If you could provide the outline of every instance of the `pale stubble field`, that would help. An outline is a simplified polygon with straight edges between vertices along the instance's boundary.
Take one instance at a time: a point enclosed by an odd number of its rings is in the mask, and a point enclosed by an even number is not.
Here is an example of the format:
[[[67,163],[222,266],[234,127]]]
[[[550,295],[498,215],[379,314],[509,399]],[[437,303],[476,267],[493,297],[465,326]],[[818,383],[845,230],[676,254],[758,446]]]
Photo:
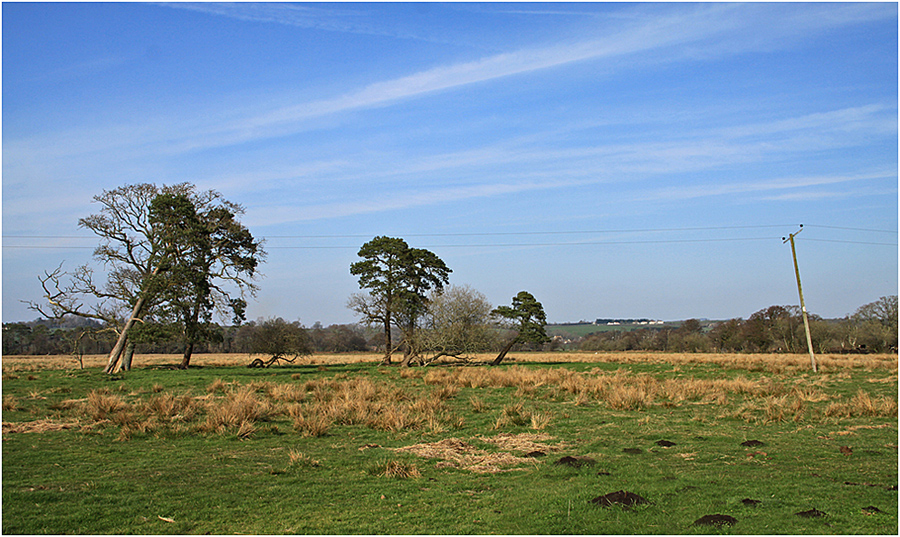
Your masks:
[[[696,364],[713,364],[731,368],[778,373],[811,369],[810,357],[806,354],[746,354],[724,353],[578,352],[523,352],[514,353],[505,359],[503,363],[586,363],[659,364],[668,363],[673,365]],[[819,371],[849,369],[893,369],[896,376],[898,359],[896,354],[823,354],[815,356]],[[78,359],[70,355],[20,355],[2,357],[3,372],[49,369],[79,369]],[[370,363],[376,365],[381,362],[383,355],[379,353],[321,353],[297,358],[293,365],[325,365]],[[241,353],[224,354],[194,354],[191,361],[192,367],[230,367],[248,365],[256,357],[268,357]],[[181,356],[176,354],[135,354],[133,368],[175,366],[181,361]],[[466,362],[454,360],[444,360],[432,365],[462,363],[473,365],[484,365],[494,359],[494,354],[479,354],[471,356]],[[107,355],[84,355],[82,359],[84,368],[102,368],[107,364]],[[394,363],[399,362],[403,355],[398,353],[394,355]]]

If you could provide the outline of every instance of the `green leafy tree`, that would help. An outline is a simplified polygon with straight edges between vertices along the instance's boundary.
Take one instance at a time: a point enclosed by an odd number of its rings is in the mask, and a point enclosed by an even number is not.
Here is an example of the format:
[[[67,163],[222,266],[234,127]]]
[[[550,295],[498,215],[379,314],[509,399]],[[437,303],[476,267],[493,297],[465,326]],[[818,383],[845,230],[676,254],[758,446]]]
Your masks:
[[[391,332],[393,325],[402,330],[408,343],[404,364],[409,365],[417,321],[424,312],[428,302],[426,293],[432,289],[442,289],[451,271],[439,257],[428,250],[412,248],[402,239],[378,236],[363,245],[357,254],[364,259],[350,265],[350,274],[358,276],[360,288],[368,290],[368,295],[358,294],[351,296],[348,306],[360,315],[366,324],[378,324],[383,328],[385,353],[382,364],[390,364],[394,349]]]
[[[183,356],[180,368],[188,368],[195,343],[214,339],[219,334],[211,319],[215,310],[231,313],[233,324],[239,324],[244,318],[246,303],[242,297],[232,298],[224,284],[232,284],[242,291],[255,292],[255,286],[251,283],[263,254],[260,244],[235,217],[243,211],[239,206],[221,201],[216,193],[207,193],[205,199],[188,193],[160,194],[151,204],[151,223],[158,226],[157,232],[162,236],[171,235],[169,239],[176,246],[177,251],[161,292],[162,310],[166,317],[175,319],[180,329],[180,338],[183,343]]]
[[[535,299],[533,295],[526,291],[520,291],[512,300],[512,306],[499,306],[492,311],[493,315],[509,322],[516,331],[516,336],[511,339],[491,364],[498,366],[516,343],[534,343],[539,344],[549,342],[549,338],[545,331],[546,321],[546,315],[540,302]]]

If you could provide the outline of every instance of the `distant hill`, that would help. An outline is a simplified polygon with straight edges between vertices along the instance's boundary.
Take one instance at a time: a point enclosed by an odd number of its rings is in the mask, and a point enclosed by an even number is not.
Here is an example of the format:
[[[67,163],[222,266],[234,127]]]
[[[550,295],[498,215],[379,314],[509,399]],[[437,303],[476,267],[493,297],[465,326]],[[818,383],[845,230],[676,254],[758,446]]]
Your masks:
[[[615,331],[631,331],[645,329],[677,329],[684,321],[666,321],[647,319],[599,319],[594,322],[581,321],[577,323],[559,323],[546,325],[546,331],[550,337],[559,336],[569,339],[584,337],[591,334],[596,333]],[[701,326],[706,327],[717,322],[706,319],[701,319]]]

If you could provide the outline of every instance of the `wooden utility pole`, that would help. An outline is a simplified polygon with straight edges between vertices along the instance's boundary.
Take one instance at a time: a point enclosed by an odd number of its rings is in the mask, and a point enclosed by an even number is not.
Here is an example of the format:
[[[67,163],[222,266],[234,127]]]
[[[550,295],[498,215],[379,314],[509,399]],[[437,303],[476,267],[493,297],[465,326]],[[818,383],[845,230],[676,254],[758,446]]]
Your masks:
[[[804,324],[807,343],[813,372],[817,372],[817,366],[812,344],[807,311],[805,305],[801,283],[795,247],[794,237],[802,231],[803,226],[800,224],[800,230],[795,233],[790,234],[788,238],[783,238],[783,243],[790,242],[798,289],[802,316]]]

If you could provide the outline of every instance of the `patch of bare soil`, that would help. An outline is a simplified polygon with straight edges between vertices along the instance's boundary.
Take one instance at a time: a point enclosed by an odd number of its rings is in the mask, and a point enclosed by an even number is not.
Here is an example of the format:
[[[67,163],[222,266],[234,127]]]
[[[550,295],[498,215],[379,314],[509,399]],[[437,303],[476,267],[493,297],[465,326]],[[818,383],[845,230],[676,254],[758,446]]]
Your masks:
[[[58,422],[48,419],[43,420],[39,420],[27,422],[2,422],[2,434],[17,433],[41,433],[81,427],[78,423],[70,422]]]
[[[816,509],[811,509],[811,510],[800,512],[795,513],[795,515],[806,518],[815,518],[827,516],[825,512],[820,511]]]
[[[737,519],[728,515],[715,514],[711,515],[706,515],[697,520],[692,524],[697,525],[713,525],[718,526],[729,525],[734,525],[737,521]]]
[[[753,499],[747,498],[745,498],[741,500],[742,504],[749,507],[754,507],[760,504],[762,502],[761,501]]]
[[[749,441],[742,442],[741,445],[745,447],[758,447],[766,445],[762,442],[758,440],[747,440]]]
[[[637,494],[629,492],[623,490],[619,490],[590,500],[591,503],[605,507],[609,507],[614,505],[618,505],[627,508],[633,507],[635,505],[648,504],[650,501]]]
[[[564,456],[558,460],[554,463],[555,465],[568,466],[578,468],[586,466],[592,466],[597,463],[595,460],[589,457],[579,456]]]
[[[489,452],[477,448],[466,441],[456,438],[448,438],[438,442],[417,444],[393,449],[398,452],[409,452],[421,457],[441,459],[436,465],[437,468],[459,468],[478,473],[495,473],[516,470],[514,467],[527,463],[535,464],[534,457],[521,457],[507,451]],[[532,451],[548,451],[560,449],[559,446],[552,446],[539,443],[539,441],[552,439],[549,435],[524,433],[520,435],[504,434],[493,437],[477,437],[482,441],[493,444],[502,449],[528,453]]]

